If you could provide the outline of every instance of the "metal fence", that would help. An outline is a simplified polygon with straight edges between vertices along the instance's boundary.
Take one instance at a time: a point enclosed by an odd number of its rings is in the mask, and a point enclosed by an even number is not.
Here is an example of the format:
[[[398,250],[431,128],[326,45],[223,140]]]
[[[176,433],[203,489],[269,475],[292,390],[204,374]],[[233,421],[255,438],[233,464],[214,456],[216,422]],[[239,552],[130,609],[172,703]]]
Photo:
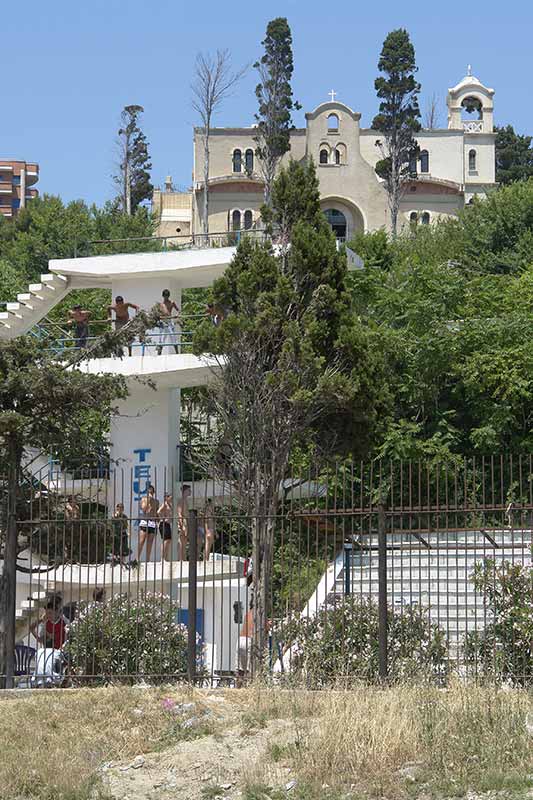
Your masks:
[[[532,674],[533,621],[532,540],[533,484],[532,456],[506,456],[435,463],[407,462],[344,463],[294,472],[279,487],[275,514],[264,516],[264,498],[241,497],[238,476],[217,463],[197,469],[194,458],[176,470],[153,468],[149,477],[128,469],[69,471],[56,463],[34,475],[28,468],[19,486],[15,635],[16,640],[15,683],[28,686],[66,685],[120,681],[187,679],[207,685],[238,685],[260,673],[278,682],[297,681],[316,687],[377,680],[428,679],[444,682],[451,675],[528,683]],[[270,575],[266,595],[265,649],[257,654],[259,573]],[[261,565],[260,536],[272,536],[272,562]],[[11,685],[11,667],[0,676]],[[146,500],[148,484],[154,487],[153,500]]]
[[[240,228],[222,232],[212,233],[199,233],[179,234],[167,236],[151,236],[83,241],[77,242],[74,248],[74,257],[85,257],[99,255],[110,255],[141,252],[164,252],[185,249],[204,249],[226,247],[235,247],[246,238],[253,241],[262,242],[270,240],[270,235],[262,228]]]

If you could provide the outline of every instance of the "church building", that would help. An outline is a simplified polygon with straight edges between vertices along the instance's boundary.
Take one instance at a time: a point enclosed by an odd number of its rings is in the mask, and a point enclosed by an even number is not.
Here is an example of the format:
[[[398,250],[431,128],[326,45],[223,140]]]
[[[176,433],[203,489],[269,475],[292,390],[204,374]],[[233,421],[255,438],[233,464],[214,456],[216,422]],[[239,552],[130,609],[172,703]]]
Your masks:
[[[495,134],[493,130],[493,90],[483,85],[468,68],[468,74],[447,94],[448,124],[444,129],[421,129],[417,135],[420,151],[416,164],[412,164],[413,178],[406,186],[400,206],[399,225],[429,224],[440,217],[454,215],[475,196],[484,197],[495,185]],[[374,167],[382,157],[377,141],[381,135],[374,130],[360,127],[360,114],[336,99],[335,93],[331,91],[331,99],[306,114],[306,127],[291,130],[291,147],[283,162],[291,158],[301,161],[312,157],[316,164],[322,207],[339,240],[350,239],[356,232],[390,228],[390,217],[386,191]],[[254,126],[239,128],[212,128],[210,134],[209,233],[252,229],[261,225],[259,214],[263,199],[263,183],[256,155],[255,130]],[[204,148],[203,128],[195,128],[191,233],[202,233]]]

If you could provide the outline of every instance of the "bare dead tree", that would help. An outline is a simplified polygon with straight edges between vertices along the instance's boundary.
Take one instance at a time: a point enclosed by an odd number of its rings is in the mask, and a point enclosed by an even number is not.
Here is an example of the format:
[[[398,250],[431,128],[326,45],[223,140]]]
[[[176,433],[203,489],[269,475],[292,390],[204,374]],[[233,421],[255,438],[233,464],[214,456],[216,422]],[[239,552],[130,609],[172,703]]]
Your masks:
[[[438,100],[436,93],[433,93],[428,102],[424,114],[423,123],[423,127],[430,130],[438,128],[440,124],[440,112]]]
[[[203,233],[207,235],[209,231],[209,223],[208,216],[209,206],[210,130],[213,117],[219,110],[224,100],[229,96],[248,69],[248,65],[235,72],[232,68],[229,50],[217,50],[216,55],[199,53],[196,58],[193,81],[191,87],[193,97],[192,106],[199,116],[202,123],[204,150],[203,191]]]
[[[303,385],[311,378],[312,366],[303,364],[296,354],[280,362],[272,356],[279,348],[275,332],[265,332],[259,339],[254,332],[241,331],[223,357],[218,357],[207,390],[210,408],[217,422],[212,447],[202,455],[196,454],[196,465],[223,484],[246,518],[250,519],[253,569],[254,615],[254,631],[252,662],[254,671],[260,667],[266,651],[268,624],[270,614],[271,586],[275,526],[289,473],[289,459],[297,438],[304,430],[308,431],[323,415],[332,398],[318,391],[314,403],[296,403],[292,394],[294,386],[291,376],[297,374]],[[325,371],[323,378],[325,382],[334,376],[337,368],[333,367]]]

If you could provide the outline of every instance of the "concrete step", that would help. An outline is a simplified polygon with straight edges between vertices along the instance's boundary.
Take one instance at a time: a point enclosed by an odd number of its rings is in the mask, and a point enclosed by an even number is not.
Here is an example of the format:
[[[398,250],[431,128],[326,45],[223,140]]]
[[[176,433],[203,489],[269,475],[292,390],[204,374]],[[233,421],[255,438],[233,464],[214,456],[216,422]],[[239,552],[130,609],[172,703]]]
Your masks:
[[[47,273],[40,276],[40,283],[29,284],[28,291],[17,295],[17,301],[7,303],[4,310],[0,314],[0,338],[11,338],[26,333],[42,319],[63,297],[69,290],[69,278],[59,274]]]

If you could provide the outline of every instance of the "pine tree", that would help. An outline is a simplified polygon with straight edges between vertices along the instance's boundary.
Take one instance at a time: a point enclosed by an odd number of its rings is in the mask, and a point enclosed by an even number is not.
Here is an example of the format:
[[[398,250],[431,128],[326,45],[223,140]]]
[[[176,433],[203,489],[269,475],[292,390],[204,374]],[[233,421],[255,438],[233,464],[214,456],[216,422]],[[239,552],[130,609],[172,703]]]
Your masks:
[[[508,125],[504,127],[495,127],[496,137],[495,143],[496,163],[496,181],[502,184],[507,184],[517,180],[526,179],[533,175],[533,150],[531,146],[532,136],[516,134],[512,125]]]
[[[128,215],[132,215],[142,202],[151,198],[153,190],[150,178],[151,163],[146,138],[139,125],[139,115],[145,111],[141,105],[130,105],[123,108],[121,116],[121,126],[118,132],[118,139],[117,143],[120,157],[118,175],[114,176],[114,181],[119,188],[119,198],[122,209]]]
[[[293,101],[291,82],[293,70],[292,35],[286,18],[280,17],[268,22],[265,39],[261,42],[265,51],[263,57],[253,65],[259,72],[260,82],[255,89],[259,106],[257,114],[256,154],[260,162],[264,183],[265,202],[269,205],[273,183],[280,160],[290,149],[290,132],[293,128],[291,113],[293,109],[299,109],[300,105]]]
[[[386,76],[379,76],[374,83],[380,101],[379,114],[373,119],[372,128],[384,135],[376,143],[380,150],[383,159],[376,164],[376,171],[384,180],[388,198],[393,236],[396,236],[399,206],[405,185],[412,177],[411,162],[417,156],[418,148],[414,135],[420,128],[420,113],[418,101],[420,85],[415,79],[414,75],[417,71],[414,48],[405,29],[400,29],[390,32],[384,42],[377,68]]]

